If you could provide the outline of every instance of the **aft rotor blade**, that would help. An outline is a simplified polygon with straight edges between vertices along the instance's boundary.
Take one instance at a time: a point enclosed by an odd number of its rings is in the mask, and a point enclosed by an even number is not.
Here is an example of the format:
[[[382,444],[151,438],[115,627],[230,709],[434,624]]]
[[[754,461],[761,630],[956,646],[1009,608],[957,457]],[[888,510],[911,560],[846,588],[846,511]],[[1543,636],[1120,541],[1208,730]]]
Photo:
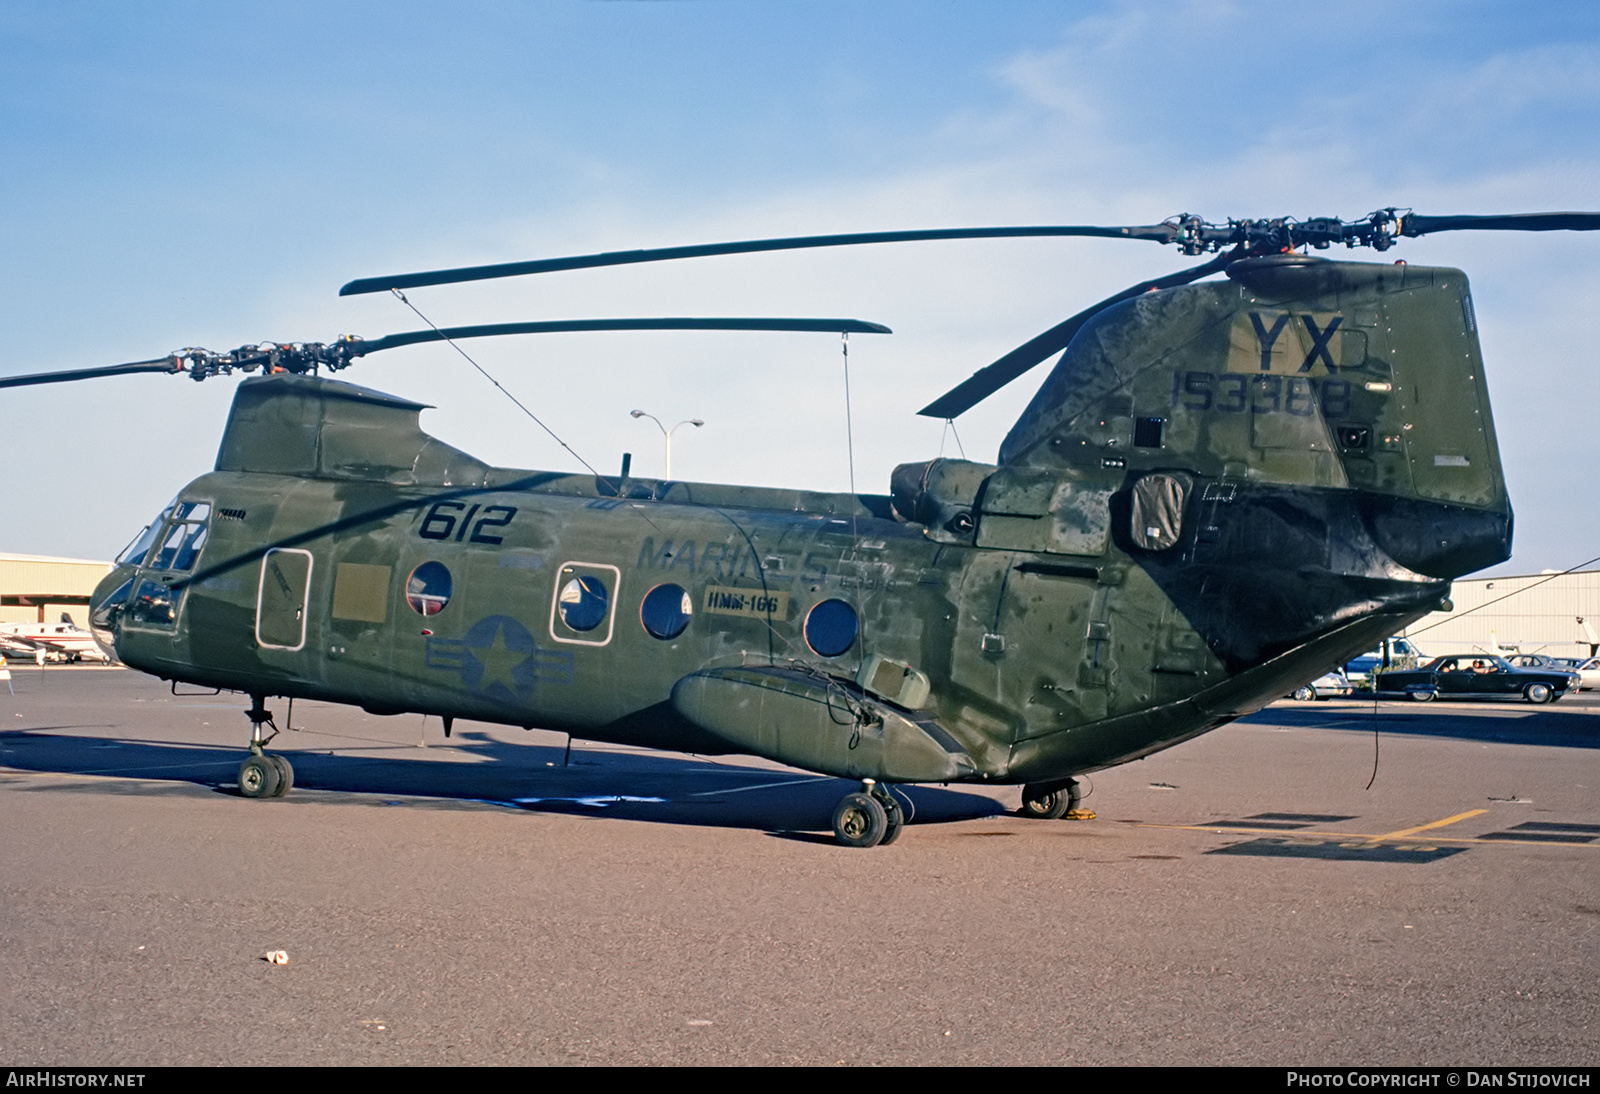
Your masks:
[[[1064,350],[1081,328],[1098,313],[1116,304],[1149,291],[1180,286],[1224,269],[1239,256],[1236,252],[1228,252],[1198,266],[1159,278],[1137,284],[1084,310],[1018,347],[976,373],[920,410],[918,415],[950,420],[963,413],[1057,352]]]
[[[180,373],[185,370],[176,358],[168,357],[157,360],[131,363],[89,369],[71,370],[6,377],[0,377],[0,388],[17,387],[77,381],[126,374],[155,372]]]
[[[357,279],[342,286],[338,295],[345,296],[409,288],[605,266],[634,264],[721,255],[900,242],[995,238],[1055,237],[1067,236],[1144,239],[1162,243],[1174,242],[1179,230],[1171,223],[1143,226],[1041,226],[970,228],[856,233],[751,240],[702,245],[609,252],[560,258],[496,264]]]
[[[1600,230],[1600,213],[1588,212],[1552,212],[1524,214],[1432,216],[1411,214],[1404,216],[1401,223],[1401,235],[1411,237],[1448,230],[1579,231]]]
[[[789,331],[832,333],[893,333],[889,328],[880,324],[844,318],[618,318],[606,319],[543,321],[478,325],[399,333],[355,344],[360,355],[414,344],[438,341],[532,333],[631,330],[702,330]]]

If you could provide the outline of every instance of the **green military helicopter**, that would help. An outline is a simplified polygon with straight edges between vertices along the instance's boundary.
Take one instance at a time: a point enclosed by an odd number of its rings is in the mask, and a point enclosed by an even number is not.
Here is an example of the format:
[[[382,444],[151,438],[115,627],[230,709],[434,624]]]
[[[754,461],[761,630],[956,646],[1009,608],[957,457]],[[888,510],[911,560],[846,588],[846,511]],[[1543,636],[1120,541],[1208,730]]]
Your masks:
[[[1079,775],[1152,754],[1263,707],[1442,605],[1452,579],[1509,558],[1512,529],[1467,279],[1458,269],[1323,260],[1305,252],[1337,245],[1385,250],[1400,238],[1450,230],[1595,230],[1599,213],[1428,217],[1388,208],[1358,220],[1172,220],[1144,227],[1054,226],[834,235],[626,252],[366,279],[343,287],[347,294],[600,266],[771,250],[959,238],[1090,235],[1162,242],[1211,259],[1113,295],[1027,342],[920,411],[948,420],[1056,353],[1062,355],[990,464],[941,458],[898,466],[886,495],[820,493],[491,467],[423,432],[418,403],[326,378],[364,354],[420,341],[568,329],[758,329],[887,332],[856,320],[678,319],[506,324],[309,344],[247,346],[223,355],[190,348],[150,362],[0,380],[1,387],[139,371],[268,373],[240,384],[213,471],[190,483],[124,554],[93,596],[93,628],[124,663],[160,677],[249,694],[250,752],[238,771],[244,796],[276,797],[293,784],[288,760],[264,750],[276,732],[267,697],[311,698],[400,712],[554,729],[591,739],[702,753],[742,752],[857,781],[832,818],[839,842],[860,848],[894,841],[905,822],[892,783],[1021,783],[1024,813],[1057,819],[1076,806]]]

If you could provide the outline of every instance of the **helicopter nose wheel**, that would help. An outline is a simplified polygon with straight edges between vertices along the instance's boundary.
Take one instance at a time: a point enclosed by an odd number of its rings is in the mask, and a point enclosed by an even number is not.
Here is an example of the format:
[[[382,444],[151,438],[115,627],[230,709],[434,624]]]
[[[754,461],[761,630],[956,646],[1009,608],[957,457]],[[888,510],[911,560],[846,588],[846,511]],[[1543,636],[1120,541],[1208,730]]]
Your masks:
[[[294,773],[290,763],[283,755],[265,753],[264,748],[278,733],[271,711],[264,709],[262,696],[252,696],[252,706],[246,713],[252,724],[250,755],[242,762],[238,771],[238,787],[241,795],[248,798],[266,798],[281,797],[293,787]],[[263,726],[270,729],[270,734],[263,734]]]
[[[263,755],[251,755],[240,766],[238,773],[238,784],[241,795],[250,798],[278,797],[282,790],[282,782],[277,766],[270,757]]]
[[[833,830],[837,841],[843,846],[865,848],[891,844],[899,837],[906,821],[904,811],[888,789],[872,779],[865,779],[861,791],[849,794],[842,798],[833,814]]]
[[[1059,819],[1065,816],[1074,819],[1094,819],[1094,812],[1080,808],[1081,798],[1081,787],[1076,779],[1069,778],[1061,781],[1024,785],[1020,815],[1034,819]]]

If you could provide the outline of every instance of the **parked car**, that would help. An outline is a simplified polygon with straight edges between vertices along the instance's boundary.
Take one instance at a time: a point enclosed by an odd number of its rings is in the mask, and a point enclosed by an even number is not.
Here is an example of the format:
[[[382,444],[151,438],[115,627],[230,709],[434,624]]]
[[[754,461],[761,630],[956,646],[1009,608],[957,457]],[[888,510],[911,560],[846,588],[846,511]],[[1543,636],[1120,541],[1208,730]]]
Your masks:
[[[1385,662],[1384,647],[1380,647],[1351,660],[1343,668],[1344,675],[1355,688],[1364,688],[1369,684],[1372,673],[1383,670]],[[1421,658],[1415,646],[1405,638],[1392,638],[1385,641],[1388,648],[1388,663],[1391,669],[1412,668],[1420,662]]]
[[[1415,669],[1380,672],[1375,677],[1374,689],[1379,696],[1404,696],[1421,702],[1436,698],[1452,699],[1525,700],[1536,704],[1550,702],[1578,686],[1579,676],[1574,672],[1541,668],[1517,668],[1501,657],[1484,654],[1472,654],[1441,657]]]
[[[1556,658],[1540,654],[1516,654],[1506,658],[1513,666],[1521,668],[1541,668],[1578,674],[1580,678],[1577,688],[1581,690],[1600,688],[1600,658]]]
[[[1341,670],[1335,669],[1293,691],[1292,698],[1298,701],[1306,702],[1335,697],[1348,697],[1355,691],[1355,687]]]
[[[1570,672],[1575,671],[1574,666],[1563,660],[1540,654],[1513,654],[1505,658],[1513,667],[1545,669],[1553,671]]]
[[[1579,688],[1585,690],[1589,689],[1600,688],[1600,658],[1589,658],[1578,663],[1572,670],[1578,673],[1580,677]]]

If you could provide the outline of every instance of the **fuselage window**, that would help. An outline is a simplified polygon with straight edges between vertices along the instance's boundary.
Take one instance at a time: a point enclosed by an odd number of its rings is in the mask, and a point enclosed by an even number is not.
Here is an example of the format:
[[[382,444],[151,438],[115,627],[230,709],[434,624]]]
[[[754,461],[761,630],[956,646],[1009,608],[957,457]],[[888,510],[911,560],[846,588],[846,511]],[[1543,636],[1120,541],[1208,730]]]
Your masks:
[[[674,639],[685,630],[692,616],[693,604],[688,592],[676,584],[663,584],[655,587],[645,597],[641,606],[641,622],[645,630],[655,638],[666,640]]]
[[[807,615],[803,629],[806,642],[814,652],[825,657],[837,656],[847,651],[854,643],[858,630],[858,620],[854,608],[843,600],[829,599],[814,606]]]
[[[1184,508],[1190,484],[1186,477],[1158,473],[1144,476],[1134,486],[1132,494],[1130,532],[1133,542],[1142,549],[1154,551],[1166,550],[1177,544],[1182,534]]]
[[[598,576],[584,575],[572,579],[563,586],[559,595],[559,610],[562,621],[572,630],[583,632],[592,630],[607,618],[609,594],[605,584]]]
[[[421,615],[432,616],[442,611],[449,601],[452,593],[452,578],[447,568],[439,562],[429,561],[420,565],[411,573],[406,585],[406,599],[409,606]]]

